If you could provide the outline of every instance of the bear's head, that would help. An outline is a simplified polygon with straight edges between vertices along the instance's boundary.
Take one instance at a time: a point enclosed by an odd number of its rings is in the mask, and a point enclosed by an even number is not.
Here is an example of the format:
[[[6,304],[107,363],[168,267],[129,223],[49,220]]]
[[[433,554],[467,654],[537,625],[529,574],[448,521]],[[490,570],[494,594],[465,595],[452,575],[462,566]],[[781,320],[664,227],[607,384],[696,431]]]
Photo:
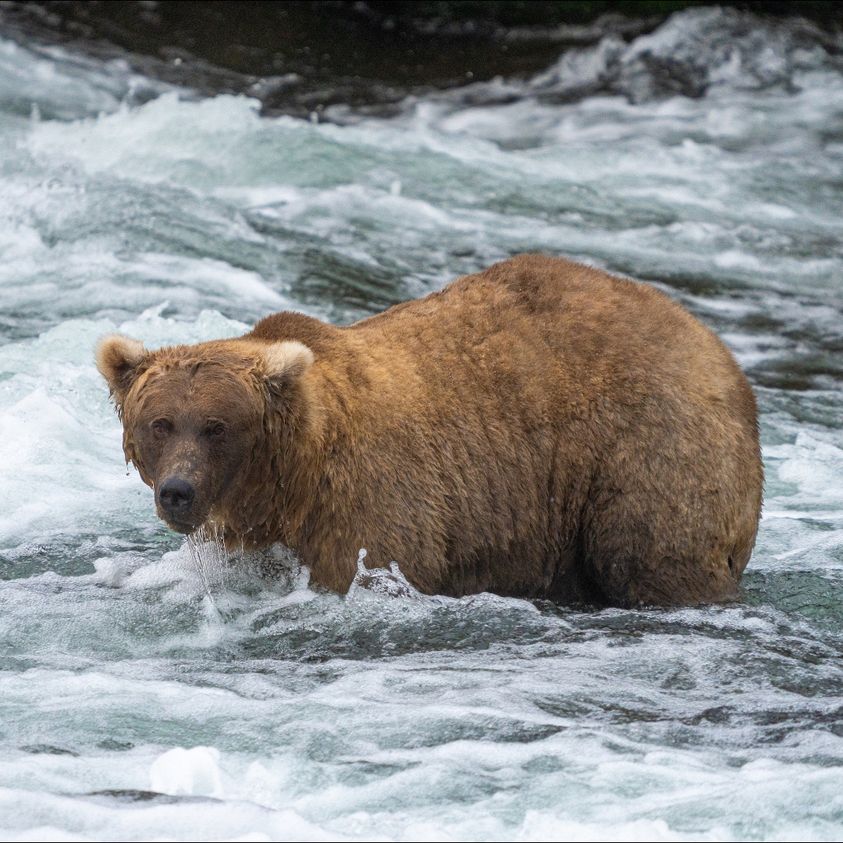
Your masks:
[[[310,348],[296,341],[268,342],[244,339],[226,340],[147,351],[141,342],[119,335],[109,335],[98,343],[95,362],[109,387],[124,428],[123,443],[125,457],[135,465],[145,483],[153,488],[158,515],[173,529],[187,534],[211,519],[225,523],[248,499],[253,471],[282,470],[276,463],[283,448],[284,435],[300,421],[304,375],[314,360]]]

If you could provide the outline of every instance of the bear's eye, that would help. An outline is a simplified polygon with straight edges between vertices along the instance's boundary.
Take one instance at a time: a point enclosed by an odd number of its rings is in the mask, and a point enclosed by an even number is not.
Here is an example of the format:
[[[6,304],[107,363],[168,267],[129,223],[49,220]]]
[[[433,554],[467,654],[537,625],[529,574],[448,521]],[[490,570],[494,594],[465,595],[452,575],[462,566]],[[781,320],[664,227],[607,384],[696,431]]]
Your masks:
[[[159,437],[164,436],[171,432],[172,428],[172,423],[167,419],[161,418],[153,421],[150,426],[153,434]]]
[[[209,422],[205,429],[206,436],[213,439],[217,439],[223,436],[225,432],[225,425],[221,422],[216,421],[212,422]]]

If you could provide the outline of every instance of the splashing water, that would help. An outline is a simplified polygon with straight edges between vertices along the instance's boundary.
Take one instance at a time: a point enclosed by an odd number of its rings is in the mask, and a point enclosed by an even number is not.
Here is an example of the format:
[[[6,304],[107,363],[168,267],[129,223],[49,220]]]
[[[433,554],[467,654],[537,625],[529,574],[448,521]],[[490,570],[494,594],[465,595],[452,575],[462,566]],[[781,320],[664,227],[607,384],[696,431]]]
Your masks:
[[[407,600],[426,600],[424,596],[408,582],[395,561],[391,562],[387,568],[367,568],[365,564],[367,553],[366,549],[361,549],[358,554],[357,563],[357,571],[348,592],[348,600],[353,602],[362,599],[368,599],[369,595],[386,596],[390,598],[399,598]],[[441,598],[427,598],[439,601],[445,599]]]
[[[226,572],[231,563],[221,532],[215,523],[208,525],[202,525],[187,537],[186,541],[192,563],[201,580],[207,598],[211,605],[219,612],[212,593],[212,588],[224,588],[226,583]]]

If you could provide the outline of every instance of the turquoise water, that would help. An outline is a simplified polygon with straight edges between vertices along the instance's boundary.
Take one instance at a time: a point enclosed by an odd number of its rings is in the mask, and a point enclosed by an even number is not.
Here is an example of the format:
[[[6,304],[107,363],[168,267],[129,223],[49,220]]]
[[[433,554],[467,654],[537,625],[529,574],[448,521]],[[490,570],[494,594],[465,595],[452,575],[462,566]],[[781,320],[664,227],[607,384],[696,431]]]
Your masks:
[[[500,80],[406,99],[388,119],[333,107],[329,122],[261,116],[258,102],[239,96],[205,97],[133,74],[128,65],[0,40],[0,779],[0,837],[15,839],[840,839],[843,831],[843,77],[839,42],[803,23],[772,24],[714,8],[676,14],[654,32],[626,43],[610,35],[530,79]],[[430,290],[510,254],[530,250],[569,255],[658,284],[720,333],[748,372],[760,400],[767,481],[763,522],[740,605],[675,610],[586,612],[486,595],[455,600],[395,592],[395,578],[385,574],[343,598],[308,589],[306,571],[277,551],[275,579],[262,577],[254,559],[222,561],[212,545],[193,549],[156,519],[150,493],[122,461],[119,425],[91,360],[94,341],[115,328],[154,345],[234,335],[264,314],[289,307],[342,323]]]

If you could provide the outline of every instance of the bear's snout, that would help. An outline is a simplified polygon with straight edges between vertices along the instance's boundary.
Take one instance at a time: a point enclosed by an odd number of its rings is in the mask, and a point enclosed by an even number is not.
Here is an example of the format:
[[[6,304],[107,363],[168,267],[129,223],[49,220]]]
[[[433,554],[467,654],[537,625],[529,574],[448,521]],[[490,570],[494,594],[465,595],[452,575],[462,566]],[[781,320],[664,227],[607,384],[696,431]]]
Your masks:
[[[167,516],[179,525],[186,521],[195,498],[195,490],[192,484],[180,477],[172,476],[165,480],[158,490],[159,503]]]

